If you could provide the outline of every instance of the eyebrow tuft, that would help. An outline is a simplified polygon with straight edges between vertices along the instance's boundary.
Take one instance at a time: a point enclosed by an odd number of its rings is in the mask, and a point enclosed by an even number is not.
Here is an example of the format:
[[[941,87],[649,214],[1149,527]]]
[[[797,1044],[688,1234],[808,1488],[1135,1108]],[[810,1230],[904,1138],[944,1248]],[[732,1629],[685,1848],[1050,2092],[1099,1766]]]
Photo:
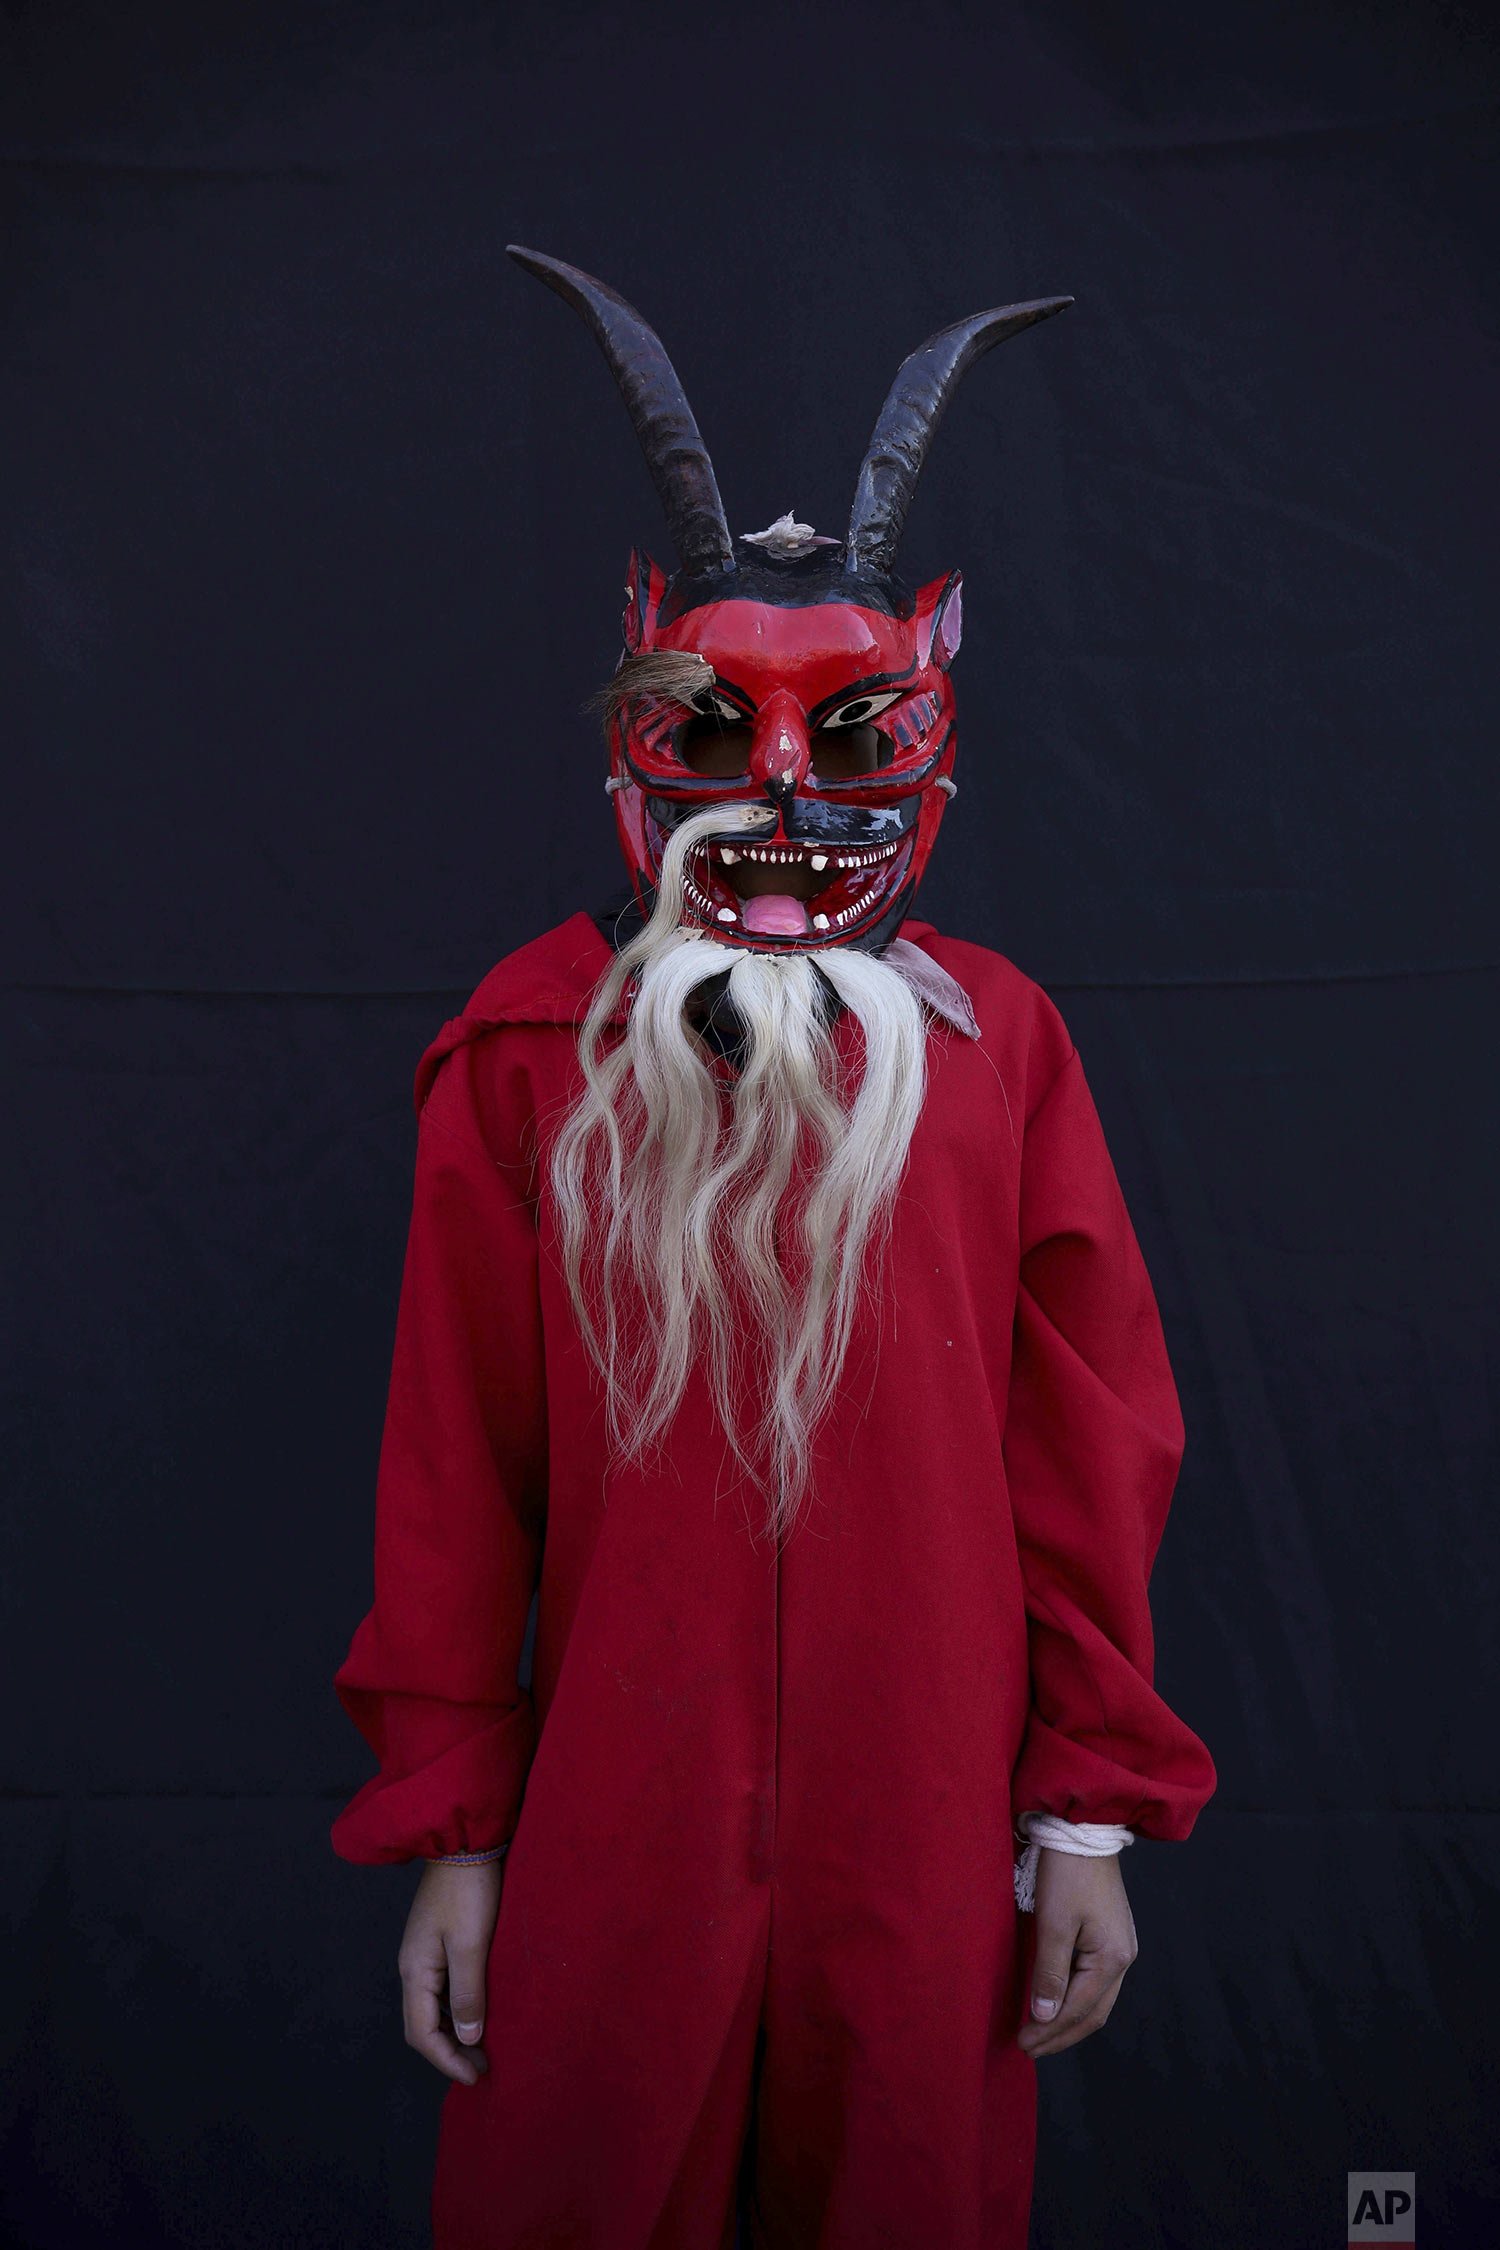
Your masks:
[[[630,698],[647,695],[682,704],[687,709],[698,710],[705,691],[715,683],[715,672],[707,660],[691,652],[671,650],[643,650],[624,657],[608,682],[587,699],[583,709],[599,714],[606,732]]]

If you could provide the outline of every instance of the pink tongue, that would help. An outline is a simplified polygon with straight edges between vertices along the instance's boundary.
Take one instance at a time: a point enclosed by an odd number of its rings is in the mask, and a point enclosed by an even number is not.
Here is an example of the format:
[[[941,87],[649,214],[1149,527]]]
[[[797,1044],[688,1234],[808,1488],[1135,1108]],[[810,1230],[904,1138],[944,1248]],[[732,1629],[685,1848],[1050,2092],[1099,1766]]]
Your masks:
[[[792,936],[803,934],[810,928],[809,916],[802,901],[787,894],[767,893],[743,901],[742,914],[744,926],[754,933]]]

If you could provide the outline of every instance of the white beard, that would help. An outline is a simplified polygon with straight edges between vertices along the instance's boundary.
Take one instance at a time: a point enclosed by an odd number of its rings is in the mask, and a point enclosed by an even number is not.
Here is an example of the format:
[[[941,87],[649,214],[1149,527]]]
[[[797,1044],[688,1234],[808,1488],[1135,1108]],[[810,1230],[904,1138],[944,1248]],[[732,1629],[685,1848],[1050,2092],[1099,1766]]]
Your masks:
[[[842,946],[786,955],[731,947],[681,922],[684,860],[705,837],[753,833],[770,815],[767,807],[727,805],[689,816],[669,840],[652,917],[602,979],[579,1035],[584,1090],[560,1129],[550,1162],[567,1280],[582,1334],[605,1388],[610,1436],[618,1457],[641,1460],[665,1435],[695,1364],[701,1364],[732,1455],[767,1490],[766,1531],[774,1541],[792,1529],[807,1488],[811,1439],[837,1392],[862,1288],[873,1284],[925,1089],[927,1027],[922,1004],[907,977],[880,958]],[[727,1000],[744,1032],[739,1071],[727,1096],[685,1011],[696,993],[727,971]],[[841,1068],[831,1029],[833,992],[862,1027],[864,1064],[851,1080]],[[609,1045],[606,1033],[621,992],[636,980],[623,1035]]]

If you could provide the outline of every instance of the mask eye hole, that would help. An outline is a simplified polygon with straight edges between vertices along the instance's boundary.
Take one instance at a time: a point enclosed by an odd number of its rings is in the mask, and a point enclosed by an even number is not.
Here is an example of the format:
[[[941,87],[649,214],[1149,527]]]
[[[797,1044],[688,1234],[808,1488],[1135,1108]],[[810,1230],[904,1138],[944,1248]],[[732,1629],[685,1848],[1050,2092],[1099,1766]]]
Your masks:
[[[828,713],[812,736],[811,759],[813,773],[821,780],[839,781],[870,774],[891,763],[894,753],[891,739],[871,722],[901,699],[901,689],[882,691],[866,691],[848,697]]]
[[[693,772],[713,778],[729,778],[748,774],[753,730],[743,714],[717,697],[710,697],[712,709],[686,722],[676,733],[677,756]]]
[[[811,763],[814,774],[821,780],[845,780],[872,773],[889,764],[893,756],[893,747],[889,738],[873,725],[850,723],[837,728],[822,727],[813,734],[811,744]]]

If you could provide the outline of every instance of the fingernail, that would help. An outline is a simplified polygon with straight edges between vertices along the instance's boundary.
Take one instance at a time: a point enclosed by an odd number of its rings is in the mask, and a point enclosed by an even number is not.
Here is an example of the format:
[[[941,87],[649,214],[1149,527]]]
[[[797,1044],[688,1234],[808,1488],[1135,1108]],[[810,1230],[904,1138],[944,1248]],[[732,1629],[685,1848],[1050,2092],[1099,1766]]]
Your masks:
[[[471,2043],[477,2040],[481,2034],[482,2024],[475,2022],[471,2023],[455,2022],[455,2030],[460,2040],[466,2043]]]
[[[1056,2012],[1058,2004],[1055,1999],[1039,1996],[1033,1998],[1033,2013],[1038,2019],[1049,2020]]]

